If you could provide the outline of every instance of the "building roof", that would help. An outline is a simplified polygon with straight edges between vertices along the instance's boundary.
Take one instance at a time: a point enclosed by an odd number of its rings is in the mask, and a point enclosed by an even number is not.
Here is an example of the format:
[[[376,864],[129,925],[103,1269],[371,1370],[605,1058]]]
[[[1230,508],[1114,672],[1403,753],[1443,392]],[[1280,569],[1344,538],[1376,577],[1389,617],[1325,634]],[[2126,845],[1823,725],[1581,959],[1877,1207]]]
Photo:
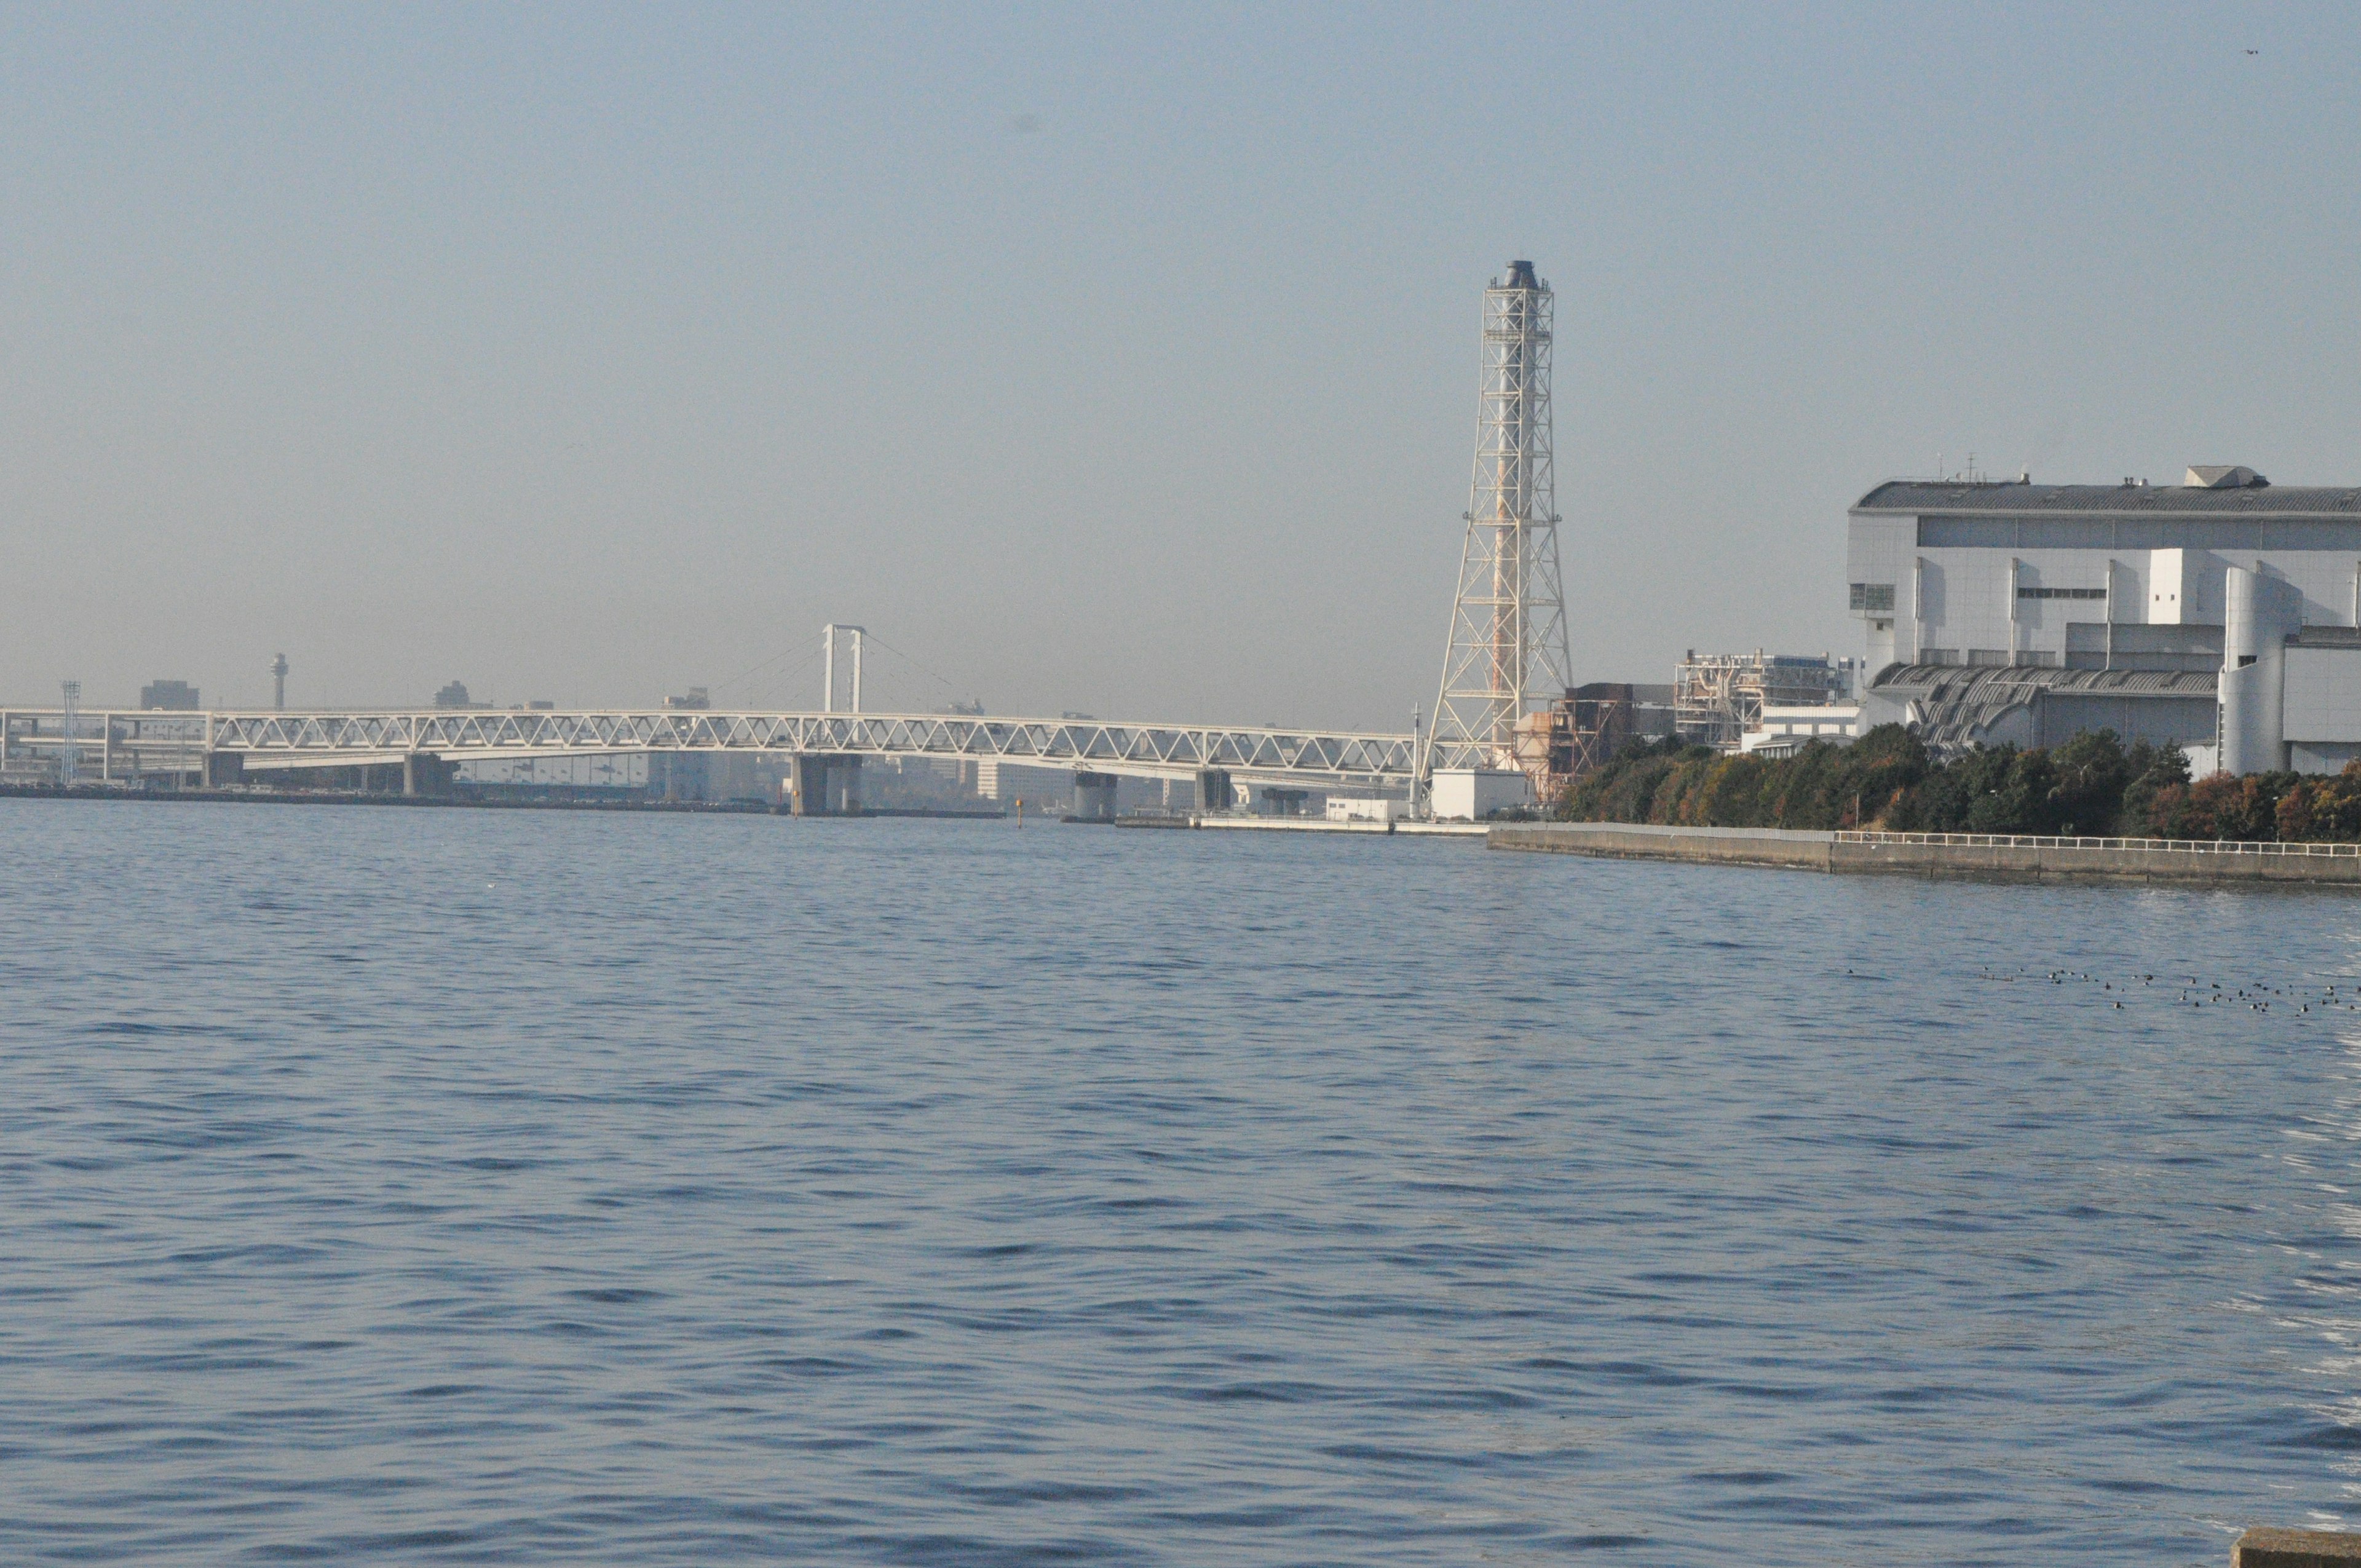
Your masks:
[[[2004,717],[2048,694],[2213,700],[2218,684],[2218,672],[2150,672],[2118,670],[2073,670],[2031,666],[1981,666],[1897,664],[1882,671],[1871,687],[1874,695],[1906,705],[1907,721],[1923,742],[1942,754],[1980,742]]]
[[[1924,692],[1949,699],[1973,693],[1982,698],[2022,701],[2042,692],[2084,695],[2168,697],[2214,696],[2218,683],[2218,671],[2143,671],[2121,669],[2083,670],[2042,666],[1976,666],[1897,663],[1883,668],[1873,680],[1871,688],[1882,694]]]
[[[1916,514],[2053,515],[2061,513],[2136,516],[2201,514],[2229,517],[2302,515],[2352,518],[2361,515],[2361,487],[2290,487],[2264,485],[2221,487],[2126,485],[2060,485],[1894,479],[1875,487],[1851,510]]]

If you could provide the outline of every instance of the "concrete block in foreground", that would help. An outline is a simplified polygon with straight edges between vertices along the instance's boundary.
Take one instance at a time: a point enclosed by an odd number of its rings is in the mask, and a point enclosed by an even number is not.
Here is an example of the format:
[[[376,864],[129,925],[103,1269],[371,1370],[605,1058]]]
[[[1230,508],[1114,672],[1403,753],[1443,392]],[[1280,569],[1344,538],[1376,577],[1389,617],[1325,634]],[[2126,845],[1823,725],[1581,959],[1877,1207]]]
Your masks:
[[[2233,1546],[2232,1568],[2355,1568],[2361,1563],[2361,1534],[2262,1528],[2247,1530]]]

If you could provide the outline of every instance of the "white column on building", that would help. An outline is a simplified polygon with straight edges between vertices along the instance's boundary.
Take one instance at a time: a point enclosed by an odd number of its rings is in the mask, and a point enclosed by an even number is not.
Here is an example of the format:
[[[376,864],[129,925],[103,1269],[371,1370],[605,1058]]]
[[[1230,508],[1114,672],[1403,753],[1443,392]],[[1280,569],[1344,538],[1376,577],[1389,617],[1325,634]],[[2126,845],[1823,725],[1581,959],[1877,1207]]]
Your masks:
[[[2106,565],[2106,575],[2104,608],[2105,637],[2105,664],[2110,668],[2114,667],[2115,654],[2116,585],[2119,563],[2111,556]]]
[[[2019,617],[2021,559],[2011,556],[2007,582],[2008,603],[2007,609],[2010,647],[2008,652],[2009,662],[2012,666],[2016,664],[2020,656],[2021,644]]]
[[[1910,663],[1922,663],[1924,652],[1923,579],[1926,564],[1922,556],[1914,558],[1911,585],[1913,633]]]

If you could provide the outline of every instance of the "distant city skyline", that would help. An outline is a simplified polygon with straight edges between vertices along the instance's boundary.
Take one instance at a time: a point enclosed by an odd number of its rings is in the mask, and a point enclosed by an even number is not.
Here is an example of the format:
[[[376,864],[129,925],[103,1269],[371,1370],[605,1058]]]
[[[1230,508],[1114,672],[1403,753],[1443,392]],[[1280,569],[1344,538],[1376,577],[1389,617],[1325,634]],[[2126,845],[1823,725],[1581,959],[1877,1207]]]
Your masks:
[[[186,680],[212,705],[268,707],[282,649],[289,706],[425,704],[455,677],[481,701],[645,705],[706,685],[716,707],[813,705],[822,622],[872,629],[865,706],[1400,729],[1433,695],[1468,489],[1482,288],[1522,256],[1555,288],[1557,487],[1576,678],[1661,681],[1685,648],[1861,652],[1844,599],[1845,509],[1881,480],[1945,466],[2087,483],[2244,462],[2284,484],[2361,483],[2361,20],[2349,8],[1279,9],[781,12],[739,7],[529,11],[25,6],[0,16],[0,210],[9,241],[0,459],[12,608],[0,620],[0,698],[130,707],[148,681]]]

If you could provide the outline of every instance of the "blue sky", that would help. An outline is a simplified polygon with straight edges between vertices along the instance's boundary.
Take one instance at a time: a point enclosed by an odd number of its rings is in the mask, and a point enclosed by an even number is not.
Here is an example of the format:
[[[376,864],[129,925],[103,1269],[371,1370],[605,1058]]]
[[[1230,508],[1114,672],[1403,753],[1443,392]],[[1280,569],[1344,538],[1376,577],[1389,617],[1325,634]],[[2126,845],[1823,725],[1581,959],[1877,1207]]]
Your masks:
[[[0,14],[0,490],[12,608],[0,620],[0,696],[46,701],[67,674],[109,703],[159,674],[196,680],[214,702],[263,700],[270,653],[289,652],[294,702],[415,703],[454,675],[493,701],[641,702],[704,683],[724,702],[807,703],[820,621],[862,621],[879,637],[869,703],[1396,728],[1433,694],[1469,471],[1480,289],[1510,257],[1531,256],[1558,291],[1557,449],[1575,662],[1581,677],[1662,680],[1685,647],[1858,652],[1841,583],[1844,508],[1880,478],[1966,461],[2055,480],[2173,479],[2187,462],[2248,462],[2283,482],[2360,482],[2361,12],[2349,7],[1979,7],[1427,8],[15,7]]]

